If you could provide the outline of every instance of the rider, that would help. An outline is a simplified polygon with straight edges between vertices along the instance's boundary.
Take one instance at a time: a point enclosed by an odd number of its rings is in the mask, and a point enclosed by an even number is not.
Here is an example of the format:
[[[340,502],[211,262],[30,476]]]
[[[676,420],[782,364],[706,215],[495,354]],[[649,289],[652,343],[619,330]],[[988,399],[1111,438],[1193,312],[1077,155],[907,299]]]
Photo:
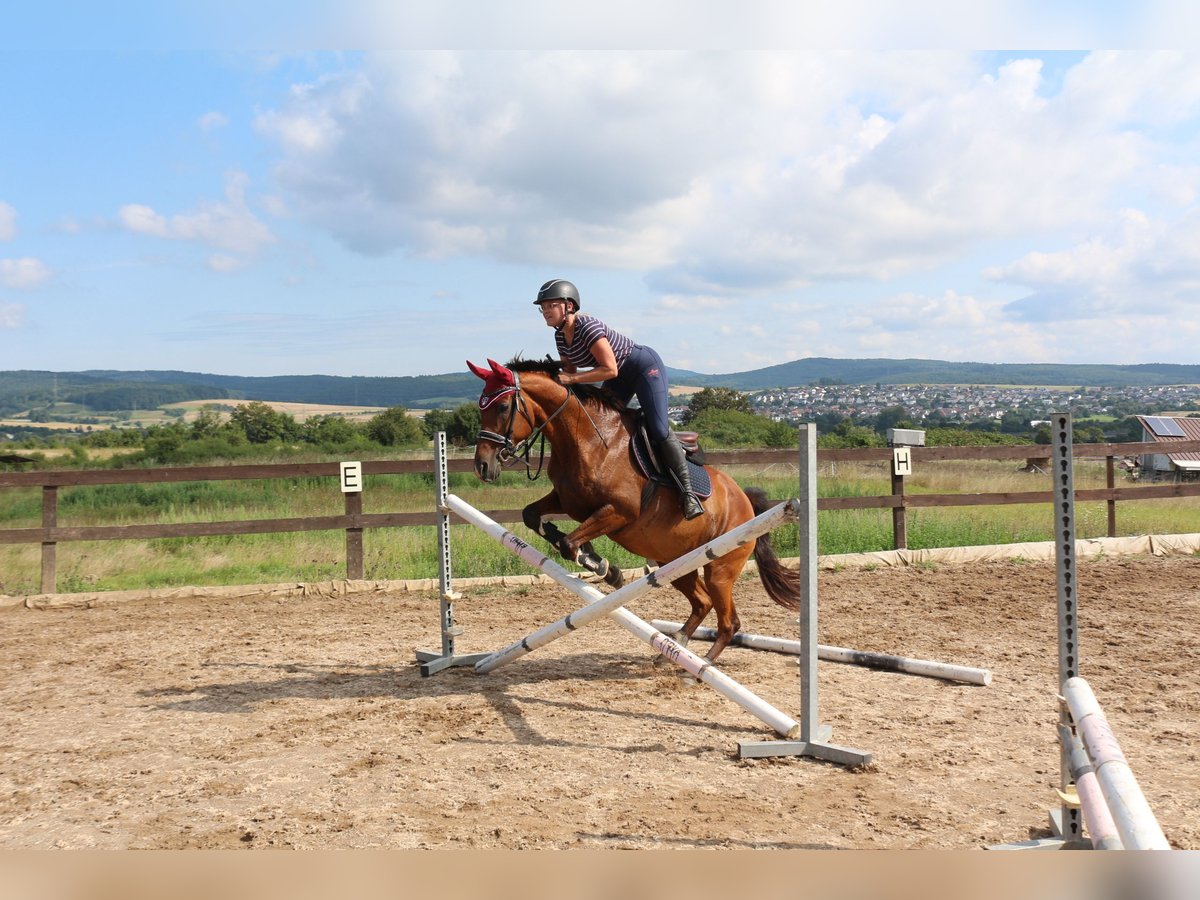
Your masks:
[[[539,306],[547,326],[554,328],[556,345],[563,367],[559,380],[563,385],[602,382],[624,403],[635,393],[642,407],[646,427],[656,451],[679,488],[683,514],[686,519],[693,519],[705,512],[693,492],[684,449],[668,425],[668,382],[664,363],[658,353],[650,347],[637,344],[593,316],[580,314],[580,294],[574,284],[562,279],[553,279],[542,284],[534,304]]]

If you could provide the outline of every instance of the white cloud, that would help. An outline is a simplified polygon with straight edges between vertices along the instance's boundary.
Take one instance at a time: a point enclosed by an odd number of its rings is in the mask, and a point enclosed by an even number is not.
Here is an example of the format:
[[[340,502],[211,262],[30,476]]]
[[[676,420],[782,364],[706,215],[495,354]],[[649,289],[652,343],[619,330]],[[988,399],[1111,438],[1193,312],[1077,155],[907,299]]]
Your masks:
[[[992,74],[967,53],[623,53],[434,53],[375,54],[362,69],[295,87],[282,105],[261,115],[257,125],[280,149],[277,177],[290,194],[291,207],[361,253],[407,252],[437,258],[477,256],[518,263],[646,271],[651,286],[664,295],[741,296],[792,289],[823,280],[886,280],[936,267],[986,242],[1088,227],[1122,191],[1154,182],[1161,197],[1185,201],[1198,182],[1189,160],[1170,157],[1141,125],[1184,122],[1200,104],[1200,58],[1167,54],[1095,54],[1069,70],[1061,90],[1049,91],[1038,60],[1015,59]]]
[[[16,303],[8,303],[0,301],[0,330],[14,330],[19,328],[23,325],[25,309],[24,305]]]
[[[991,279],[1029,287],[1034,293],[1007,306],[1011,315],[1031,321],[1054,321],[1100,318],[1110,321],[1115,317],[1189,313],[1200,298],[1200,262],[1194,250],[1200,243],[1200,208],[1193,207],[1176,217],[1154,219],[1140,210],[1122,210],[1108,228],[1065,249],[1051,252],[1031,251],[1008,265],[989,268],[984,274]]]
[[[140,204],[128,204],[119,209],[117,218],[120,225],[131,232],[166,239],[198,243],[223,252],[223,256],[235,255],[244,261],[275,240],[269,229],[246,204],[245,194],[248,178],[243,173],[234,172],[227,175],[224,201],[205,201],[193,212],[176,214],[169,218],[150,207]],[[219,262],[214,268],[225,271],[230,269]]]
[[[227,116],[217,111],[210,111],[205,113],[198,119],[197,124],[201,131],[206,132],[214,131],[228,126],[229,120]]]
[[[150,207],[139,204],[130,204],[121,207],[118,213],[118,219],[121,225],[132,232],[160,237],[171,237],[166,218],[157,213]]]
[[[663,309],[670,312],[692,312],[729,309],[735,303],[729,297],[718,297],[699,295],[682,296],[678,295],[666,295],[659,300],[658,305]]]
[[[40,260],[30,257],[14,259],[0,259],[0,284],[8,288],[22,290],[32,290],[40,286],[51,278],[53,273],[50,267]]]
[[[207,261],[207,267],[214,272],[225,274],[235,271],[244,266],[244,261],[228,254],[212,254]]]
[[[16,210],[9,204],[0,200],[0,241],[12,240],[17,235],[16,222]]]

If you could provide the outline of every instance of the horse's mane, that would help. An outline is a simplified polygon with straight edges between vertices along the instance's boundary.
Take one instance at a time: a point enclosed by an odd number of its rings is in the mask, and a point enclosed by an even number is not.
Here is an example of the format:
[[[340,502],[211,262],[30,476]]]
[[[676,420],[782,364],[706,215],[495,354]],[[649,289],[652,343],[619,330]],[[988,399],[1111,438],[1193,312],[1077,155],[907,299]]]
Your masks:
[[[506,364],[506,367],[517,373],[544,373],[556,381],[563,368],[561,361],[548,355],[543,359],[524,359],[518,354]],[[602,404],[613,408],[617,408],[612,395],[595,384],[575,384],[570,387],[578,395],[582,398],[595,400]]]

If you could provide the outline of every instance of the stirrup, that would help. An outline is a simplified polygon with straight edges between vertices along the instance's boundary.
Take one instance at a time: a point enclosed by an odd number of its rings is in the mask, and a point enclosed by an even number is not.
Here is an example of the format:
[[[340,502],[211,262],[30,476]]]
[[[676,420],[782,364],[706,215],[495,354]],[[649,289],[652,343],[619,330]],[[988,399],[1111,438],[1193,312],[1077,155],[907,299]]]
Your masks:
[[[694,494],[690,492],[683,492],[681,495],[681,509],[685,520],[692,520],[704,514],[704,508]]]

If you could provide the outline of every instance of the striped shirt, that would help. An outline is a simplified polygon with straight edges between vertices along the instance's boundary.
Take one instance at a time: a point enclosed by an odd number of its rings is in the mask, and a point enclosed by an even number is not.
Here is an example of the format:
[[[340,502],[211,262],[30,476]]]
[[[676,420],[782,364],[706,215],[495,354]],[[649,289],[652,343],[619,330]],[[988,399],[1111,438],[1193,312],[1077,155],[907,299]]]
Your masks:
[[[598,362],[591,352],[591,347],[602,337],[607,338],[615,356],[618,368],[628,357],[635,345],[632,340],[609,327],[599,319],[589,315],[577,314],[575,318],[573,341],[568,347],[562,328],[555,331],[556,346],[561,359],[577,368],[592,368],[597,366]]]

